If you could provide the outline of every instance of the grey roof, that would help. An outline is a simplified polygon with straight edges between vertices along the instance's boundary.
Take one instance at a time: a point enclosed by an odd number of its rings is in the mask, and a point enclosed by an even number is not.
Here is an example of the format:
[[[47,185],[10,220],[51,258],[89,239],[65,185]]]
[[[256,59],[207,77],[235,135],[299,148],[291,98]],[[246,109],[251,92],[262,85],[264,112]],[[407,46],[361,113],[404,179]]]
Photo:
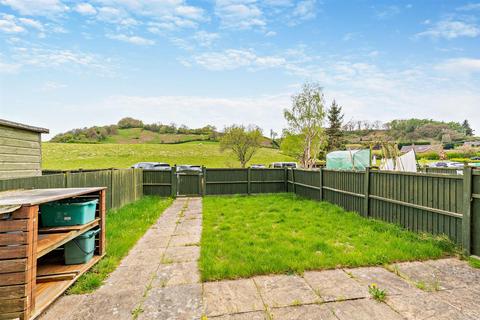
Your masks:
[[[41,133],[49,133],[49,130],[45,128],[37,127],[19,123],[2,119],[0,119],[0,125],[1,125],[13,128],[21,129],[25,130],[30,131]]]
[[[433,145],[412,145],[408,146],[403,146],[400,151],[403,153],[409,152],[409,151],[413,149],[416,153],[421,153],[429,151],[437,151],[438,149],[438,147]]]

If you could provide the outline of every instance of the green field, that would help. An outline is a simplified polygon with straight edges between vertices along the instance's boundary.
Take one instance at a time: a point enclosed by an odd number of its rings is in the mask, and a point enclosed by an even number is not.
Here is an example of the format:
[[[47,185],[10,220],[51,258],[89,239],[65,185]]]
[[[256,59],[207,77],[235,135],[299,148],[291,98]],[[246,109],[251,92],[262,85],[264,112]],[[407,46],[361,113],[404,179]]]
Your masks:
[[[141,143],[149,143],[153,144],[164,143],[177,143],[193,141],[204,140],[208,140],[208,135],[192,134],[162,134],[146,130],[139,128],[132,128],[128,129],[118,129],[118,134],[110,136],[104,141],[102,143],[136,144]]]
[[[42,163],[43,169],[76,169],[81,168],[85,169],[102,168],[126,168],[137,162],[148,161],[166,162],[172,165],[177,164],[187,164],[204,165],[208,167],[239,167],[239,163],[230,151],[221,152],[218,142],[191,142],[180,144],[84,144],[62,143],[42,143]],[[251,164],[267,164],[277,161],[293,161],[293,159],[280,153],[277,149],[261,148],[252,160]]]

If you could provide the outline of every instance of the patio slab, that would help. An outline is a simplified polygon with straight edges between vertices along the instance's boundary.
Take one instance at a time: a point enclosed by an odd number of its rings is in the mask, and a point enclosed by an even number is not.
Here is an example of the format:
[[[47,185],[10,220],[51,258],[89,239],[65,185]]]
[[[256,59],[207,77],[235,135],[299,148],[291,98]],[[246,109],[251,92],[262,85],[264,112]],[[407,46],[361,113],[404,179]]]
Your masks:
[[[185,262],[198,261],[200,254],[200,248],[197,246],[183,246],[179,247],[169,247],[165,252],[162,262],[164,264]]]
[[[387,305],[385,303],[377,302],[371,299],[359,299],[357,300],[351,300],[327,304],[329,308],[333,311],[336,317],[340,320],[387,320],[404,320],[403,316],[402,316]]]
[[[232,280],[204,283],[203,289],[204,305],[204,314],[209,317],[223,315],[227,314],[242,313],[254,311],[260,311],[265,309],[260,296],[252,279],[245,279],[241,280]]]
[[[314,304],[312,305],[306,305],[289,307],[281,308],[275,308],[270,311],[271,316],[273,320],[338,320],[338,319],[326,304]]]
[[[161,265],[155,273],[155,276],[152,282],[152,287],[167,287],[179,285],[200,283],[200,275],[197,264],[196,262],[186,262],[182,263],[176,263],[165,265]]]
[[[326,302],[339,301],[353,299],[364,298],[369,296],[367,285],[361,284],[354,279],[341,269],[336,269],[334,270],[317,271],[309,272],[305,272],[304,277],[308,284],[314,289],[317,294],[321,296],[322,300]]]
[[[245,313],[242,313],[232,314],[209,318],[209,319],[220,320],[270,320],[265,312],[249,312]]]
[[[320,301],[319,297],[305,281],[303,278],[295,275],[276,275],[272,276],[262,276],[253,278],[266,305],[272,308],[275,307],[282,307],[295,305],[315,303]]]

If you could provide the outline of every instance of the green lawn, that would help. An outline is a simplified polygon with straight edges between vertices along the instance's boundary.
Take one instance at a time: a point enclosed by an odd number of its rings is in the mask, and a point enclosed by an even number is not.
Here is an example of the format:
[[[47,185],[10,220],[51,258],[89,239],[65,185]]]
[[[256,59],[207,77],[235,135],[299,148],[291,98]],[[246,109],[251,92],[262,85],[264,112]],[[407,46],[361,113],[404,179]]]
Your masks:
[[[231,152],[221,152],[217,142],[190,142],[181,144],[92,144],[42,143],[42,169],[76,169],[81,168],[86,169],[115,167],[120,168],[126,168],[137,162],[148,161],[166,162],[172,164],[189,164],[204,165],[208,167],[239,167],[239,163]],[[261,148],[250,163],[268,164],[277,161],[294,161],[291,157],[281,154],[278,150],[269,148]]]
[[[454,253],[455,247],[447,238],[412,233],[392,224],[364,218],[355,213],[345,211],[339,207],[325,202],[320,202],[299,198],[291,194],[272,195],[205,197],[203,205],[204,214],[200,265],[202,280],[206,281],[274,273],[301,273],[305,270],[333,268],[343,266],[353,267],[385,264],[398,261],[419,260],[442,257]]]
[[[107,211],[106,227],[107,255],[101,260],[88,272],[81,277],[68,291],[71,294],[81,294],[91,292],[100,286],[105,278],[117,267],[122,259],[149,228],[160,217],[163,212],[171,203],[173,199],[147,196],[135,202],[125,206],[120,209]]]

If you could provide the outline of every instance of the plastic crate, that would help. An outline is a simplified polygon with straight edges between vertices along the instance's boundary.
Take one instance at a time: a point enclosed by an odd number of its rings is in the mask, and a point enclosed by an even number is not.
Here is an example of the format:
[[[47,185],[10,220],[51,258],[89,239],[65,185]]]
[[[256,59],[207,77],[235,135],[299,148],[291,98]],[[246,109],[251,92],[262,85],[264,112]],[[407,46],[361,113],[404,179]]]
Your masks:
[[[50,227],[65,226],[80,225],[88,223],[95,219],[95,211],[98,201],[97,199],[85,201],[86,200],[72,199],[48,203],[40,206],[41,216],[41,222],[43,227]]]
[[[100,232],[100,228],[95,230],[91,230],[86,232],[65,244],[64,247],[65,264],[69,265],[86,263],[92,259],[94,254],[95,248],[95,236]]]

